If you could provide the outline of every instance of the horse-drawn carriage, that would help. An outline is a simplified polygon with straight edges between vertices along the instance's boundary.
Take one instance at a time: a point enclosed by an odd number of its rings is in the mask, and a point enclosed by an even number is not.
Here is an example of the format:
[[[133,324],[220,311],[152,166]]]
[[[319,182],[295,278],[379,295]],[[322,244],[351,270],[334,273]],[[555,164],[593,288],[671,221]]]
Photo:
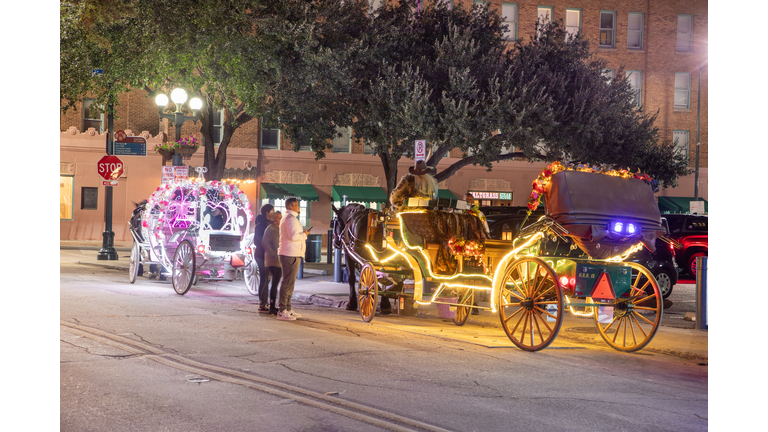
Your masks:
[[[373,319],[380,297],[382,310],[388,308],[390,298],[422,304],[440,304],[455,308],[455,324],[464,325],[473,307],[498,313],[503,328],[510,340],[522,350],[535,351],[549,346],[558,335],[566,308],[573,314],[593,317],[597,330],[609,345],[620,351],[636,351],[646,346],[654,336],[661,321],[663,306],[657,283],[648,268],[623,260],[641,247],[654,248],[655,238],[663,234],[660,215],[651,187],[637,175],[622,171],[597,172],[553,162],[535,181],[530,208],[535,208],[542,198],[546,199],[546,215],[524,227],[513,241],[489,239],[482,221],[471,212],[443,208],[407,206],[386,214],[352,204],[337,211],[334,243],[345,250],[348,264],[355,263],[360,267],[357,294],[350,302],[356,302],[363,320],[369,322]],[[488,292],[488,306],[478,306],[475,298],[480,291]],[[350,287],[354,291],[354,272],[350,271]]]
[[[237,280],[237,269],[243,269],[248,290],[255,295],[257,277],[252,274],[258,270],[247,252],[247,229],[253,217],[248,198],[237,186],[215,181],[205,182],[201,172],[201,178],[174,181],[160,185],[147,201],[137,206],[129,223],[133,241],[129,270],[129,281],[134,284],[137,276],[149,266],[158,268],[161,276],[170,276],[175,292],[183,296],[199,278],[206,282]]]

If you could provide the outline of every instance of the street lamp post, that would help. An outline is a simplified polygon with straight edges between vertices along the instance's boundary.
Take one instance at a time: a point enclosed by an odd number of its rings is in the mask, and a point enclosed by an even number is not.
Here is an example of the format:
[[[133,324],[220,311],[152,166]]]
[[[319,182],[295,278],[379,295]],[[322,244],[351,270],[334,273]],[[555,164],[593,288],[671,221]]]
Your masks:
[[[700,140],[700,125],[701,103],[701,88],[702,70],[708,66],[707,62],[703,62],[705,63],[700,64],[699,71],[698,89],[697,108],[697,123],[696,142],[695,165],[695,184],[694,201],[698,201],[699,193],[699,162]]]
[[[162,113],[168,102],[168,97],[164,94],[158,94],[155,99],[158,109],[160,118],[164,118],[172,120],[175,126],[175,136],[177,140],[181,138],[181,127],[183,123],[190,120],[194,122],[198,121],[198,113],[202,106],[202,100],[196,97],[191,99],[189,103],[189,107],[193,112],[193,116],[188,116],[184,115],[181,109],[187,99],[187,95],[186,91],[180,88],[176,88],[171,93],[171,99],[176,105],[176,111],[171,114]],[[175,153],[172,157],[172,166],[183,166],[182,156]]]

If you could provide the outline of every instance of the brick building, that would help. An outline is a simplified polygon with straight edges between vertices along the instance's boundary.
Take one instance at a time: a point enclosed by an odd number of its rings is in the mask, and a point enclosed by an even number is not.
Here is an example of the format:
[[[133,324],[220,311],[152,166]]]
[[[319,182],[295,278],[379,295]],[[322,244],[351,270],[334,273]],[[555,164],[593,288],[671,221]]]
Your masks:
[[[638,105],[648,112],[658,112],[657,124],[664,139],[678,138],[678,145],[687,151],[694,167],[697,131],[699,136],[699,196],[707,199],[708,135],[708,70],[706,63],[708,56],[708,3],[703,0],[603,0],[501,1],[453,0],[451,4],[489,3],[491,8],[501,13],[509,27],[508,39],[528,38],[535,34],[536,18],[562,20],[570,32],[580,30],[590,41],[593,50],[607,61],[606,76],[613,76],[622,66],[638,94]],[[295,152],[277,130],[262,127],[257,118],[241,124],[232,137],[228,151],[228,168],[258,167],[257,182],[242,186],[252,202],[254,213],[265,201],[281,206],[280,185],[307,185],[305,223],[315,227],[316,234],[325,234],[331,219],[330,204],[346,194],[374,206],[380,206],[385,180],[380,160],[371,154],[362,142],[350,139],[349,133],[334,142],[334,151],[321,161],[315,161],[312,152]],[[76,108],[61,116],[61,239],[100,239],[103,228],[103,187],[94,166],[104,152],[106,120],[91,108],[85,97]],[[495,164],[491,173],[476,167],[466,167],[440,185],[447,194],[462,197],[467,191],[486,192],[487,204],[525,205],[531,182],[539,173],[542,164],[509,161]],[[160,155],[150,154],[146,157],[124,157],[126,176],[115,190],[115,201],[113,228],[116,240],[131,240],[124,223],[130,217],[131,203],[146,199],[159,182],[161,159]],[[120,95],[115,130],[130,130],[149,137],[151,143],[174,138],[174,126],[167,120],[160,120],[153,100],[141,89]],[[688,197],[694,196],[694,175],[680,178],[678,188],[661,192],[659,196]],[[199,123],[186,122],[182,127],[182,137],[199,133]],[[443,169],[457,160],[461,152],[454,151],[436,168]],[[188,165],[202,165],[202,152],[197,152]],[[84,206],[85,189],[95,203]],[[411,161],[403,160],[398,171],[404,173]]]

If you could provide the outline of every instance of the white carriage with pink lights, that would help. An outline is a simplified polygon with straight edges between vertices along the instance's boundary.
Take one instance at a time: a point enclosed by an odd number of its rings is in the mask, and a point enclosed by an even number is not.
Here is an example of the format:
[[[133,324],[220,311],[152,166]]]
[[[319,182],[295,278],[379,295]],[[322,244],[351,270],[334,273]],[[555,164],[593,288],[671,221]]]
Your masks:
[[[237,186],[217,181],[206,181],[201,177],[196,179],[186,179],[168,182],[159,186],[146,202],[137,207],[129,223],[134,242],[132,247],[128,278],[132,284],[139,275],[150,267],[158,268],[161,276],[170,277],[175,291],[180,295],[186,294],[193,284],[201,280],[205,282],[232,281],[237,279],[238,270],[242,270],[248,291],[256,295],[258,277],[257,268],[248,251],[248,228],[253,215],[248,198]]]

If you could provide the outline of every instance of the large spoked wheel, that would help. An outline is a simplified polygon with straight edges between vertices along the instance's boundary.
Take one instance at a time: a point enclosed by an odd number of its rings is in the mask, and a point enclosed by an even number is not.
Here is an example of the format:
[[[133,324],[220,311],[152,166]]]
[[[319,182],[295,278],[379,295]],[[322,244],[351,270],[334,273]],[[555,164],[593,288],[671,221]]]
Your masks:
[[[359,279],[358,298],[358,307],[362,318],[365,322],[369,322],[374,318],[377,303],[378,289],[375,270],[370,263],[366,263],[362,268]]]
[[[630,291],[630,297],[616,299],[613,304],[603,305],[613,307],[612,316],[610,310],[606,310],[608,317],[596,310],[595,317],[595,324],[602,337],[610,346],[619,351],[630,352],[638,351],[644,347],[651,341],[659,327],[663,313],[663,301],[657,281],[649,270],[638,264],[627,262],[623,264],[631,267],[635,276]]]
[[[258,288],[260,280],[260,275],[257,263],[252,254],[248,253],[245,258],[245,265],[243,271],[244,278],[248,292],[254,296],[258,296]]]
[[[131,284],[135,283],[137,277],[139,273],[141,267],[140,260],[140,246],[134,241],[131,251],[129,269],[129,280]]]
[[[455,316],[452,321],[458,326],[461,326],[465,324],[471,312],[474,299],[474,289],[464,289],[460,290],[458,303],[466,306],[457,306]]]
[[[563,320],[563,294],[556,274],[550,266],[537,257],[526,257],[513,262],[508,266],[498,291],[498,305],[501,323],[509,339],[519,348],[528,351],[536,351],[548,347],[558,335]]]
[[[194,249],[188,240],[184,240],[179,245],[174,254],[172,272],[172,284],[177,294],[182,295],[186,294],[191,287],[195,274],[196,266]]]

